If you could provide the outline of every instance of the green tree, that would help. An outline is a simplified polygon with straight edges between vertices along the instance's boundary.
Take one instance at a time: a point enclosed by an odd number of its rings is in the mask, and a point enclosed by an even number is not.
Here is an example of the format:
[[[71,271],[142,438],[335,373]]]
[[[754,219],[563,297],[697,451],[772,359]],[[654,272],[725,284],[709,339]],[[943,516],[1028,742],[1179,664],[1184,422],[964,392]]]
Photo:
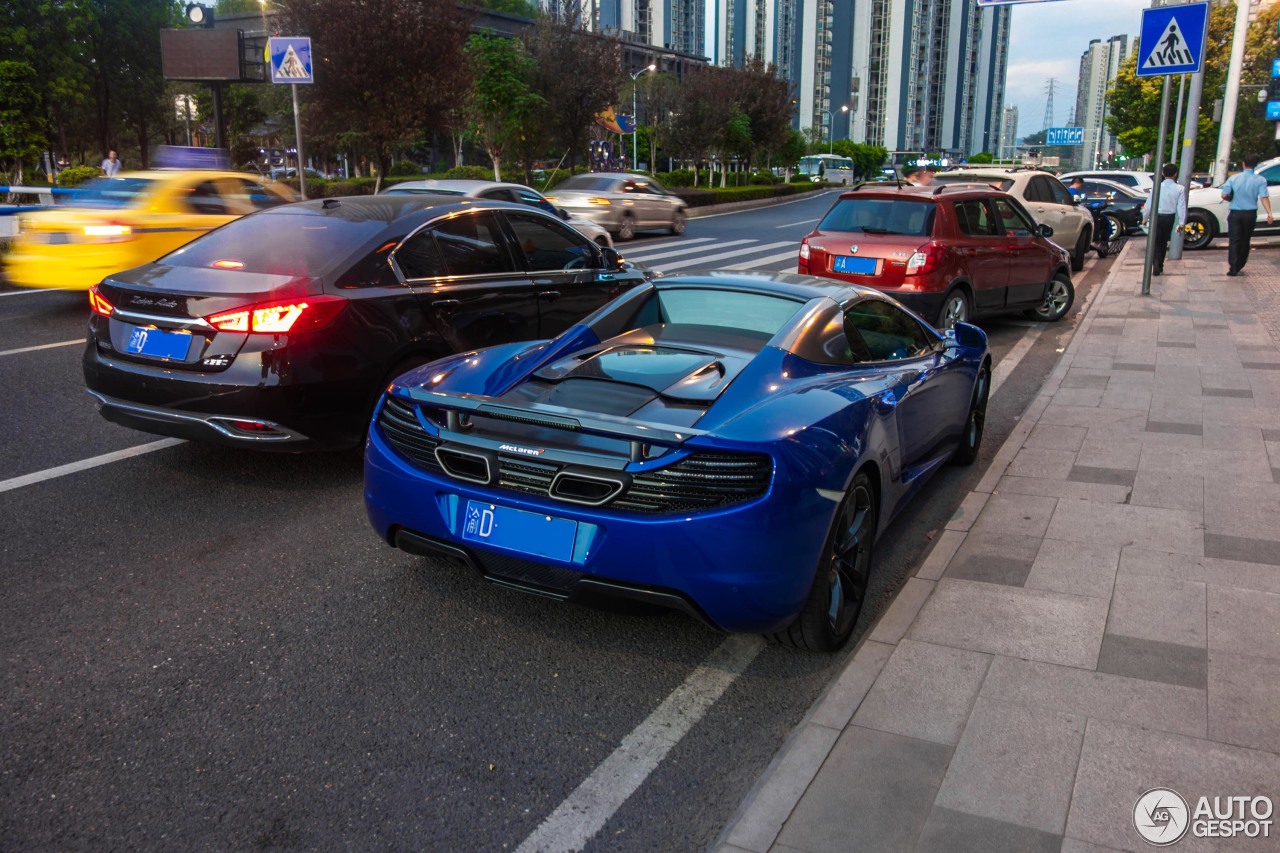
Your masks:
[[[969,164],[990,164],[994,162],[994,157],[991,153],[983,151],[970,155],[967,160]]]
[[[38,88],[35,69],[25,62],[0,61],[0,172],[4,175],[5,183],[22,184],[25,162],[37,158],[47,138],[47,129],[43,114],[43,106]],[[10,181],[10,175],[16,176]]]
[[[774,154],[771,164],[782,167],[786,170],[786,179],[790,180],[792,170],[797,166],[800,158],[806,153],[807,141],[803,133],[793,128],[789,128],[787,139],[783,144]]]
[[[694,161],[695,173],[694,185],[697,185],[697,165],[723,146],[724,130],[739,112],[735,103],[727,74],[728,69],[714,66],[702,66],[689,68],[681,87],[675,117],[672,123],[671,139],[675,150],[685,159]]]
[[[495,181],[501,180],[501,163],[505,150],[525,137],[538,111],[546,106],[545,99],[531,89],[536,68],[533,59],[518,41],[491,33],[472,35],[466,44],[465,53],[470,63],[473,80],[467,103],[467,109],[471,125],[492,162]]]

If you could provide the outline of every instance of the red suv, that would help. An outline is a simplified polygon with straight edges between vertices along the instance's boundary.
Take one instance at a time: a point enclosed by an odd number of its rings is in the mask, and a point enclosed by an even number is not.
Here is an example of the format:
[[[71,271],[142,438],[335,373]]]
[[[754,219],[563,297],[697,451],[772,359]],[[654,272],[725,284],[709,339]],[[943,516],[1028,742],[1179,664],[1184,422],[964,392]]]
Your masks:
[[[980,185],[939,184],[924,186],[867,185],[842,194],[814,230],[802,242],[799,253],[799,272],[873,287],[887,293],[942,329],[984,315],[1020,310],[1042,321],[1056,321],[1066,314],[1074,299],[1069,252],[1047,239],[1053,232],[1048,226],[1038,226],[1016,199],[1001,191]]]

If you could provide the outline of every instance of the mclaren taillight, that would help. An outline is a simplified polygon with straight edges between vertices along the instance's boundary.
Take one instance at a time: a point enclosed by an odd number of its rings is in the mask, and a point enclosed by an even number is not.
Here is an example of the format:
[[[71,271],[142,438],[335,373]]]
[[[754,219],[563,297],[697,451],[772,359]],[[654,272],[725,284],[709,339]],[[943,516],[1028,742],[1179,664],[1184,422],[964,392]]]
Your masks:
[[[317,296],[292,301],[261,303],[209,316],[204,319],[218,331],[270,334],[296,333],[315,330],[327,325],[340,314],[347,304],[347,300],[337,296]]]
[[[117,222],[105,222],[107,223],[87,224],[83,226],[83,232],[88,242],[123,242],[133,238],[133,228],[129,225]]]
[[[807,274],[810,270],[810,259],[811,251],[806,237],[802,242],[799,250],[798,265],[798,272]]]
[[[942,256],[942,247],[932,242],[920,247],[912,254],[907,263],[906,275],[926,274],[934,270]]]
[[[93,285],[88,292],[91,309],[96,313],[106,317],[110,317],[114,309],[112,304],[103,296],[99,290],[97,285]]]

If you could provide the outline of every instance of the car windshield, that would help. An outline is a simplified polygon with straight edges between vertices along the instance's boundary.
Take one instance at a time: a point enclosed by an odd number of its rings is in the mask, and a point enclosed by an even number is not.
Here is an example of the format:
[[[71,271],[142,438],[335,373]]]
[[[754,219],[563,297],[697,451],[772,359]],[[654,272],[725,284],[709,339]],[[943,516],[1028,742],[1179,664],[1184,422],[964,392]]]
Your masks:
[[[152,189],[154,181],[147,178],[131,177],[127,178],[101,178],[90,181],[74,189],[67,203],[76,206],[105,207],[124,207],[132,204]]]
[[[932,234],[935,206],[931,201],[900,198],[872,198],[855,196],[851,198],[841,198],[818,225],[819,230],[857,233],[893,235],[926,236]]]
[[[681,289],[659,291],[660,316],[664,323],[708,326],[762,334],[770,338],[789,321],[804,304],[790,299],[762,294],[736,292],[717,289]]]
[[[178,267],[217,268],[278,275],[317,277],[325,275],[387,228],[387,220],[323,215],[302,208],[271,210],[238,219],[197,239],[160,259],[164,263]]]

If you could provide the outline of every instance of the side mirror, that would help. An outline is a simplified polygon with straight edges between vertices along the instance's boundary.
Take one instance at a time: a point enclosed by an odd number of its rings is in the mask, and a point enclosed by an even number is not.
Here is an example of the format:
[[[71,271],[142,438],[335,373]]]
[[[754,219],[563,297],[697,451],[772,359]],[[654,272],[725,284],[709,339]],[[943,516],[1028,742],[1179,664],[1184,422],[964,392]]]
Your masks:
[[[563,220],[569,220],[571,215],[566,209],[562,207],[555,208],[557,216]]]
[[[954,334],[956,342],[961,346],[968,348],[983,349],[987,343],[987,336],[980,328],[965,322],[956,322],[950,332]]]
[[[623,265],[622,257],[618,251],[612,247],[602,246],[600,252],[605,269],[611,270],[622,269]]]
[[[1052,228],[1049,226],[1042,223],[1039,227],[1039,232],[1040,236],[1046,237],[1051,237],[1054,233]]]

